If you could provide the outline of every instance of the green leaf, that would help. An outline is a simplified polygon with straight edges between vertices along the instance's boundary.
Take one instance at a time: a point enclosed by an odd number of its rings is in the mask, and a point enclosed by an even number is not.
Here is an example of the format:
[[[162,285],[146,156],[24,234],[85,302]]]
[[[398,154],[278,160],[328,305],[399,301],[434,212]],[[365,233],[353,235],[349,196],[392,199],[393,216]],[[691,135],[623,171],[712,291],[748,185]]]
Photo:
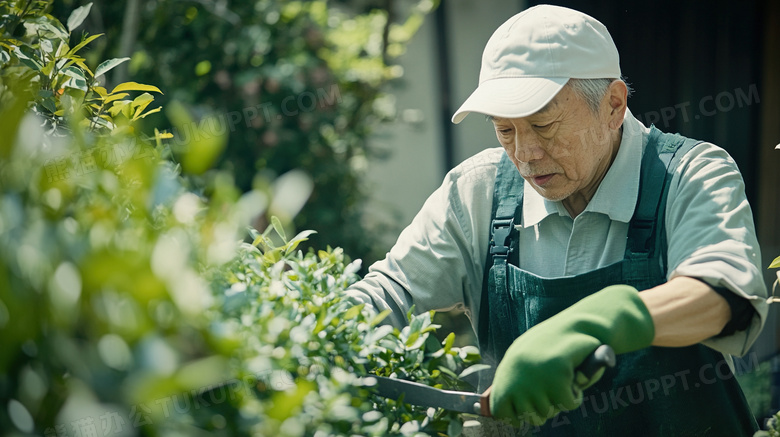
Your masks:
[[[79,50],[94,40],[98,38],[104,34],[95,34],[97,35],[92,35],[88,37],[83,40],[69,51],[66,56],[70,56],[74,54]]]
[[[350,320],[358,316],[361,312],[365,305],[366,304],[360,304],[352,307],[344,314],[343,319],[344,320]]]
[[[28,32],[36,34],[40,37],[48,39],[49,38],[56,38],[63,41],[67,41],[69,37],[69,33],[64,28],[61,23],[55,20],[52,20],[45,16],[39,16],[34,18],[26,20],[25,27],[28,27]]]
[[[443,349],[446,351],[452,350],[451,349],[454,343],[455,337],[454,332],[450,332],[443,342]]]
[[[114,129],[115,125],[111,122],[100,117],[94,117],[89,120],[96,125],[112,130]]]
[[[55,101],[53,97],[49,97],[51,98],[47,98],[40,100],[40,104],[45,108],[52,113],[55,113],[57,110]]]
[[[365,337],[365,344],[370,345],[374,343],[388,335],[393,333],[394,329],[391,325],[383,325],[369,332]],[[385,311],[390,311],[389,309]]]
[[[147,85],[134,82],[127,82],[118,85],[112,90],[110,94],[127,91],[146,91],[155,92],[163,94],[156,86],[151,85]]]
[[[326,325],[325,320],[326,322],[327,314],[327,308],[323,307],[322,307],[318,315],[317,322],[314,327],[313,330],[313,334],[316,335],[324,329]]]
[[[68,18],[67,23],[68,29],[72,32],[76,28],[81,25],[88,15],[92,6],[92,2],[88,3],[88,4],[75,9]]]
[[[106,96],[103,100],[104,103],[109,103],[116,100],[122,99],[129,96],[129,94],[127,93],[120,93],[118,94],[110,95]]]
[[[133,100],[133,106],[135,107],[144,108],[150,103],[154,100],[154,97],[150,94],[148,92],[144,92],[144,93],[138,96],[134,99]]]
[[[142,114],[140,114],[136,113],[136,115],[131,119],[135,120],[142,119],[149,115],[156,113],[161,111],[162,107],[158,107],[153,109],[152,109]]]
[[[86,91],[78,87],[76,79],[71,79],[67,82],[74,82],[73,86],[67,83],[66,82],[64,92],[60,97],[60,105],[68,114],[77,115],[77,119],[81,119],[83,116],[81,112],[83,106],[83,102]]]
[[[26,46],[17,46],[14,51],[14,53],[16,56],[22,63],[36,71],[42,71],[43,66],[38,60],[36,56],[32,53],[24,53],[32,51]]]
[[[135,115],[140,114],[155,98],[150,94],[145,92],[139,96],[134,99],[132,105],[135,110]]]
[[[109,108],[109,112],[112,117],[116,117],[120,112],[124,112],[131,105],[132,101],[128,100],[121,100],[116,102]]]
[[[458,375],[458,378],[462,379],[476,372],[491,368],[491,366],[487,364],[474,364],[465,369],[465,370]]]
[[[776,257],[769,266],[768,268],[780,268],[780,256]]]
[[[252,243],[252,246],[257,246],[264,241],[266,237],[265,237],[262,235],[257,235],[259,236],[255,237]]]
[[[286,235],[284,228],[281,222],[278,217],[272,215],[271,219],[272,225],[274,229],[277,233],[282,239],[285,243],[287,242]]]
[[[61,72],[67,76],[71,77],[71,78],[79,80],[86,81],[86,77],[80,69],[70,66],[65,68],[61,71]]]
[[[105,61],[100,64],[95,71],[94,77],[96,78],[101,76],[117,66],[131,59],[128,56],[123,58],[116,58]]]
[[[83,58],[77,58],[79,59],[75,59],[75,63],[85,71],[89,73],[91,75],[93,75],[92,71],[91,71],[85,63]]]
[[[265,253],[263,257],[267,263],[271,264],[275,264],[277,262],[281,260],[281,249],[277,248],[273,248],[275,249],[270,250]]]
[[[480,353],[478,348],[472,345],[468,345],[460,348],[459,353],[460,358],[466,361],[472,361],[480,358]]]
[[[41,69],[41,73],[45,75],[46,77],[50,77],[55,65],[55,60],[52,59],[49,63],[48,63]]]
[[[264,250],[270,250],[276,248],[273,241],[265,234],[262,234],[257,237],[253,242],[254,247],[255,246],[259,246],[257,245],[262,244]]]
[[[292,389],[287,389],[283,391],[278,391],[273,393],[268,409],[265,412],[269,417],[280,422],[293,416],[295,412],[299,411],[304,402],[304,400],[308,394],[316,389],[314,382],[303,380],[296,380]]]
[[[407,320],[413,320],[415,316],[413,316],[415,308],[415,305],[412,305],[407,312],[406,317],[407,315]]]
[[[410,334],[415,333],[420,333],[425,325],[425,319],[428,313],[423,313],[412,317],[412,319],[409,325],[409,330]]]
[[[369,327],[373,327],[377,325],[383,321],[386,317],[392,313],[392,310],[388,309],[383,311],[376,316],[370,321],[369,326]]]
[[[420,349],[425,344],[429,337],[428,333],[413,332],[407,340],[405,344],[408,351]]]
[[[52,53],[54,50],[51,40],[43,39],[40,41],[40,46],[43,51],[47,53]]]
[[[459,417],[454,417],[449,423],[447,430],[447,436],[453,437],[457,437],[462,434],[463,426],[461,422]]]
[[[67,42],[65,41],[60,41],[60,44],[59,44],[55,54],[55,58],[59,58],[58,59],[64,55],[69,51],[69,47]],[[65,59],[61,59],[62,62]]]
[[[301,242],[307,241],[309,236],[317,232],[313,230],[306,230],[301,232],[291,239],[287,244],[286,253],[290,253],[294,251]]]
[[[73,77],[71,77],[63,84],[63,88],[68,88],[77,89],[86,92],[88,89],[86,80]]]
[[[439,366],[438,369],[439,370],[444,374],[445,374],[455,379],[457,379],[457,375],[451,370],[450,369],[443,366]]]

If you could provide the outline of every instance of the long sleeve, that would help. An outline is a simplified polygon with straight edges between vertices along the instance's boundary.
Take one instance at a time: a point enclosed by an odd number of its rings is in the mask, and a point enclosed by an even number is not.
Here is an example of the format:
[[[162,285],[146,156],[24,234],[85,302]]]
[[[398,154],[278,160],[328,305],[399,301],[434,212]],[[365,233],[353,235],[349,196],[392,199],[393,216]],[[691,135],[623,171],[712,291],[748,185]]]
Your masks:
[[[721,352],[734,355],[744,355],[759,335],[767,314],[767,292],[761,272],[761,258],[751,209],[746,198],[743,180],[734,160],[722,149],[707,142],[697,146],[684,157],[673,178],[668,198],[666,224],[668,243],[669,277],[688,276],[700,279],[715,287],[722,287],[749,301],[756,312],[746,329],[727,336],[714,337],[703,343]]]
[[[488,149],[470,158],[448,173],[442,184],[427,200],[412,222],[400,235],[396,243],[384,259],[373,264],[364,278],[349,289],[348,293],[354,298],[370,304],[378,311],[393,310],[390,322],[397,326],[404,326],[406,313],[413,304],[416,311],[463,309],[475,325],[480,303],[478,298],[482,285],[482,273],[487,244],[496,164],[503,153],[503,149]]]

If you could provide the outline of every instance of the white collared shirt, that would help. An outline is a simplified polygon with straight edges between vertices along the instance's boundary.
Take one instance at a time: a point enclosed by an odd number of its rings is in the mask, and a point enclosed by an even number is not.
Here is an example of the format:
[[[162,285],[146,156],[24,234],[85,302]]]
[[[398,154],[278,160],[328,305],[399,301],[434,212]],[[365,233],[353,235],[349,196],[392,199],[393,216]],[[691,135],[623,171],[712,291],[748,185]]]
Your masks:
[[[350,287],[349,294],[373,306],[376,310],[393,309],[391,320],[397,327],[405,323],[405,314],[413,304],[416,311],[463,309],[477,331],[484,267],[487,252],[496,169],[504,151],[500,147],[485,150],[468,159],[449,172],[440,187],[433,193],[384,259],[372,265],[364,279]],[[683,157],[673,176],[667,200],[666,225],[668,244],[668,280],[680,275],[699,278],[714,286],[724,287],[750,300],[757,312],[747,329],[726,337],[712,338],[703,343],[725,354],[744,355],[760,333],[767,311],[767,291],[761,272],[761,259],[750,207],[746,199],[743,181],[735,162],[724,150],[707,142],[696,146]],[[546,200],[526,182],[523,200],[523,217],[519,226],[519,268],[547,278],[577,275],[601,268],[623,259],[629,222],[636,205],[642,154],[650,131],[627,110],[624,120],[621,144],[614,161],[585,210],[573,220],[560,201]]]

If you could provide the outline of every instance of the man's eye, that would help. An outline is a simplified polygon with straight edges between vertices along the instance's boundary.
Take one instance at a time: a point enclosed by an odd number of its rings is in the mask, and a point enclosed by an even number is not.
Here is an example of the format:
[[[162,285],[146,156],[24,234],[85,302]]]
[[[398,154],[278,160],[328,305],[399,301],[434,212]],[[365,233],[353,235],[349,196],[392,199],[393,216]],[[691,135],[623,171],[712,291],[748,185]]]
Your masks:
[[[552,125],[552,123],[547,123],[549,124],[541,125],[533,125],[533,129],[534,128],[538,130],[545,130],[549,129]]]
[[[503,135],[505,136],[511,134],[512,130],[512,129],[507,128],[505,129],[498,129],[498,132]]]

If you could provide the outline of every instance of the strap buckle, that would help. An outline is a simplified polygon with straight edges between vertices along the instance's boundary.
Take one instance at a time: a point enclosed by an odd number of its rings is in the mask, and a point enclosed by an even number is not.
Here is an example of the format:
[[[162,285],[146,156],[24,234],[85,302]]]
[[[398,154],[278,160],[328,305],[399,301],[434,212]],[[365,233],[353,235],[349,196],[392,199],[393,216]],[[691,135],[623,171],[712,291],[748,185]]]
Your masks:
[[[491,242],[490,253],[494,255],[500,255],[505,256],[511,252],[511,241],[510,239],[511,233],[514,227],[514,218],[509,219],[496,219],[492,221],[491,238]]]

